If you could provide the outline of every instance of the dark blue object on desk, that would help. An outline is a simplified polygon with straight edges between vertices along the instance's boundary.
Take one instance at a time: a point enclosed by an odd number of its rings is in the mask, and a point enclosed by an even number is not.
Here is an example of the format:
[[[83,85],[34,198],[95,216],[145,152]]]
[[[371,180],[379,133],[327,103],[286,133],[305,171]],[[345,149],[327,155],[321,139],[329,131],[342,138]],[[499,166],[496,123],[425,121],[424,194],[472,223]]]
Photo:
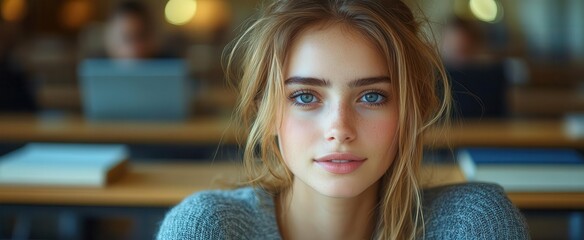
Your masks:
[[[570,164],[584,164],[584,160],[576,150],[570,149],[512,149],[484,148],[468,148],[465,150],[471,153],[474,162],[478,164],[541,164],[545,165]]]
[[[457,67],[451,67],[447,66],[447,70],[450,76],[452,87],[452,92],[455,108],[454,112],[455,116],[466,118],[478,118],[482,117],[489,118],[498,118],[507,116],[508,113],[506,97],[507,91],[507,81],[505,77],[503,64],[499,63],[495,64],[469,64]]]
[[[31,112],[36,110],[36,106],[33,88],[29,85],[29,81],[24,71],[15,64],[0,56],[0,112],[24,112],[28,111]]]

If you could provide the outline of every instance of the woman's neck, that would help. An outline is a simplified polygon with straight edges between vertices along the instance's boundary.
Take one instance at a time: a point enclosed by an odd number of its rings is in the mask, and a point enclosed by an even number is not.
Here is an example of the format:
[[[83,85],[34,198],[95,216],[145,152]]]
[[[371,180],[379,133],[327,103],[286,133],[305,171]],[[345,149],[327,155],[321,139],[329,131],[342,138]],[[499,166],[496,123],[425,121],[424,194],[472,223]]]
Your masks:
[[[322,195],[300,180],[295,179],[292,188],[288,191],[281,194],[276,199],[277,218],[281,234],[284,239],[294,240],[297,239],[370,239],[376,226],[375,213],[375,208],[377,203],[378,191],[378,183],[374,184],[359,195],[352,198],[335,198]]]

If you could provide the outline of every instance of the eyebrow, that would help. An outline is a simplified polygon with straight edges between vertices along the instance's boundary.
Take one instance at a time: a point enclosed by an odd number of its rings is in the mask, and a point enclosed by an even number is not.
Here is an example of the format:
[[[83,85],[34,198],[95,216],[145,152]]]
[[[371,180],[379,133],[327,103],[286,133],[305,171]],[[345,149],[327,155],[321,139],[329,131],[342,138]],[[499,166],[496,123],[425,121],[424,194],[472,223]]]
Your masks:
[[[285,80],[285,85],[300,84],[300,85],[323,86],[329,86],[331,82],[325,79],[309,77],[292,77]],[[391,79],[385,75],[380,77],[374,77],[358,79],[352,81],[348,83],[348,86],[352,88],[375,84],[380,83],[391,83]]]
[[[324,79],[315,78],[309,77],[292,77],[285,80],[285,85],[291,85],[295,84],[302,85],[321,86],[326,86],[330,85],[330,82]]]
[[[381,76],[383,77],[376,77],[359,79],[352,81],[347,85],[350,87],[358,87],[376,84],[379,83],[391,83],[391,79],[390,78],[386,76]]]

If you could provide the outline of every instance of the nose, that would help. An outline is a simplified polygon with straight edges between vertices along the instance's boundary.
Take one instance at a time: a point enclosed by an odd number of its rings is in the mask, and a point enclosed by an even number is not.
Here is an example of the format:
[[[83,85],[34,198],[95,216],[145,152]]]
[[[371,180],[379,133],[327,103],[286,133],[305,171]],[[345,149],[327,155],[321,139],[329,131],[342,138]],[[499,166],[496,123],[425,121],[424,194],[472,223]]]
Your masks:
[[[331,108],[327,115],[328,120],[327,122],[328,126],[326,127],[325,134],[325,138],[327,142],[348,143],[354,141],[357,135],[355,127],[356,123],[356,116],[348,104],[339,104]]]

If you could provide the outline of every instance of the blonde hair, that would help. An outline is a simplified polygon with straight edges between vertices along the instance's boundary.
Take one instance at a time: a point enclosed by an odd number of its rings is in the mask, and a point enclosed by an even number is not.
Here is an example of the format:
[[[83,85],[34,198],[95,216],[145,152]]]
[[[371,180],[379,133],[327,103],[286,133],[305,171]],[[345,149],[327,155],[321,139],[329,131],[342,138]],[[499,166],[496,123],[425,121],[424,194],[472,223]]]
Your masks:
[[[398,133],[398,152],[395,160],[381,180],[375,237],[379,239],[416,239],[423,230],[422,203],[419,174],[423,150],[422,134],[431,126],[441,120],[450,109],[450,90],[445,71],[433,44],[421,35],[420,25],[407,5],[397,0],[279,0],[267,5],[242,33],[226,50],[224,57],[226,78],[230,81],[237,84],[240,92],[236,115],[239,119],[241,134],[246,140],[244,148],[243,163],[251,185],[262,188],[275,195],[291,187],[292,177],[284,162],[277,144],[276,131],[279,121],[281,103],[285,97],[283,91],[284,79],[283,72],[286,57],[295,38],[302,30],[323,22],[341,23],[359,32],[376,46],[388,64],[393,85],[397,92],[399,112]]]

